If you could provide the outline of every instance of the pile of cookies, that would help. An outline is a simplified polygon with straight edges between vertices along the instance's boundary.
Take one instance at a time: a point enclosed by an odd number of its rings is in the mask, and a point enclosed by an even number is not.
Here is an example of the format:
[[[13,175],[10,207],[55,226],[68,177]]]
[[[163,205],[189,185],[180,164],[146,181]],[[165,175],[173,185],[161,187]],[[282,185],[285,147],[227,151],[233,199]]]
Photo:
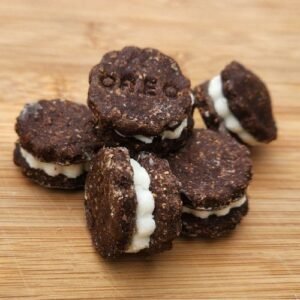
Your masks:
[[[194,237],[214,238],[224,235],[236,227],[248,210],[247,188],[252,177],[249,147],[276,139],[277,131],[272,112],[270,96],[266,86],[256,75],[237,62],[230,63],[216,76],[192,89],[190,80],[184,76],[175,60],[157,50],[149,48],[126,47],[120,51],[108,52],[89,74],[88,106],[65,100],[42,100],[25,106],[18,117],[15,128],[19,138],[14,151],[14,161],[22,170],[23,174],[42,186],[61,189],[85,189],[85,209],[87,222],[95,248],[105,258],[116,257],[125,253],[157,253],[171,248],[173,240],[180,235]],[[198,108],[208,129],[194,129],[193,112]]]

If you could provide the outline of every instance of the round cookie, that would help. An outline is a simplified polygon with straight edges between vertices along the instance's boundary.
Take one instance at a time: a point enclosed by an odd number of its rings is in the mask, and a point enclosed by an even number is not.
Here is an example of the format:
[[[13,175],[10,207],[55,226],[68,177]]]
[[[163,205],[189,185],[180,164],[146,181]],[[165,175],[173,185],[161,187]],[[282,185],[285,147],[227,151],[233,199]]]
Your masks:
[[[167,161],[159,158],[153,154],[141,152],[136,159],[130,158],[128,150],[122,147],[101,149],[92,162],[91,169],[87,177],[85,188],[85,207],[88,226],[91,233],[93,243],[97,251],[105,258],[113,258],[126,253],[157,253],[171,248],[173,240],[179,235],[181,228],[181,217],[182,205],[179,193],[179,183],[171,171]]]
[[[124,145],[134,153],[145,150],[162,154],[174,151],[183,146],[193,127],[193,120],[192,116],[193,102],[190,90],[190,82],[182,73],[177,63],[171,58],[154,49],[148,48],[142,49],[135,47],[126,47],[119,51],[112,51],[104,55],[100,63],[91,69],[89,80],[88,104],[102,128],[105,135],[106,146],[115,146]]]
[[[233,229],[247,212],[248,208],[248,200],[246,194],[246,190],[251,178],[251,169],[252,165],[248,149],[228,135],[224,135],[211,130],[201,129],[195,129],[186,146],[177,153],[171,154],[168,159],[171,169],[181,184],[181,196],[183,203],[182,223],[183,222],[182,234],[188,236],[208,237],[212,238],[220,236]]]
[[[40,185],[51,188],[72,189],[82,188],[84,184],[86,172],[88,168],[88,163],[96,152],[102,146],[96,134],[93,123],[93,116],[87,106],[79,104],[66,100],[54,99],[56,100],[41,100],[35,103],[27,104],[21,112],[17,119],[15,128],[19,138],[14,151],[14,163],[20,167],[25,175]]]
[[[222,70],[220,75],[215,76],[214,78],[199,85],[194,89],[194,93],[196,100],[196,104],[199,108],[201,114],[208,128],[222,131],[226,130],[239,140],[248,145],[256,145],[262,143],[268,143],[277,138],[277,130],[272,111],[271,100],[269,92],[263,81],[256,75],[239,63],[233,61]]]

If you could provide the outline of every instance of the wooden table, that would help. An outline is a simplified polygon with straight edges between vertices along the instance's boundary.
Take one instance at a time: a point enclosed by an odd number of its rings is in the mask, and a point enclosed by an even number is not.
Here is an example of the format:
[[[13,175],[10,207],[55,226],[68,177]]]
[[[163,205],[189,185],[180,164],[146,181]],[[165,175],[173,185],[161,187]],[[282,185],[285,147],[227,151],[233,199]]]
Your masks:
[[[300,63],[300,2],[276,0],[194,1],[58,1],[1,0],[0,5],[0,249],[0,299],[247,299],[300,299]],[[239,60],[257,72],[267,83],[272,93],[275,113],[279,128],[279,139],[270,145],[253,149],[254,178],[249,191],[251,198],[251,211],[236,231],[228,237],[213,241],[177,239],[173,250],[147,259],[134,256],[114,262],[105,262],[93,250],[85,223],[82,192],[66,192],[46,190],[28,181],[12,163],[12,153],[16,136],[14,129],[15,118],[25,103],[41,98],[63,97],[82,102],[86,102],[88,72],[107,50],[118,49],[128,44],[155,47],[177,59],[186,75],[196,84],[218,73],[223,66],[233,59]],[[197,113],[197,125],[202,126]]]

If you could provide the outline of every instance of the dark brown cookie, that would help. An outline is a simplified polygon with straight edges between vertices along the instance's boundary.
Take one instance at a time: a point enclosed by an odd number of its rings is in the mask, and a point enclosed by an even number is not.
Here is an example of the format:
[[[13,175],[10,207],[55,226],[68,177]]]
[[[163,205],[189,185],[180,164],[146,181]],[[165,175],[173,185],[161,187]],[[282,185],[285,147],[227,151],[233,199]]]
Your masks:
[[[193,92],[195,96],[196,104],[207,127],[210,129],[217,131],[221,128],[226,126],[223,125],[223,121],[216,111],[212,100],[208,93],[208,87],[209,81],[207,81],[199,85],[194,88]]]
[[[155,224],[146,247],[138,249],[131,246],[135,236],[143,229],[137,227],[138,222],[143,225],[145,220],[138,219],[146,214],[139,215],[138,210],[143,208],[138,207],[140,199],[146,194],[138,194],[134,175],[141,179],[134,169],[127,148],[118,147],[116,148],[103,148],[94,159],[92,166],[87,178],[85,190],[85,202],[87,222],[91,233],[94,246],[102,256],[106,258],[118,256],[125,253],[139,252],[154,253],[170,249],[174,238],[179,235],[181,227],[181,216],[182,206],[179,194],[179,184],[177,180],[171,172],[167,161],[160,159],[153,154],[141,153],[135,162],[141,166],[149,176],[149,191],[151,191],[154,208],[151,219]],[[149,201],[145,197],[142,201]],[[129,249],[137,249],[134,251]]]
[[[155,204],[155,208],[153,213],[156,225],[156,228],[150,239],[150,247],[145,251],[150,253],[159,252],[166,250],[171,249],[173,240],[181,233],[181,220],[182,204],[179,193],[179,189],[180,185],[177,178],[172,173],[167,160],[159,159],[155,155],[148,153],[140,153],[137,159],[138,162],[145,168],[149,175],[151,180],[150,189],[154,196]]]
[[[24,175],[40,185],[48,188],[67,189],[79,189],[83,188],[85,181],[86,176],[86,172],[79,176],[75,178],[69,178],[66,176],[61,174],[54,176],[49,176],[43,171],[39,169],[35,169],[30,167],[20,152],[20,146],[17,142],[14,152],[14,163],[21,168]]]
[[[58,164],[71,164],[83,162],[91,158],[99,147],[101,142],[96,137],[93,126],[93,118],[91,113],[87,106],[66,100],[54,99],[56,100],[41,100],[35,103],[27,104],[22,111],[17,119],[15,128],[19,138],[20,144],[22,147],[40,160],[46,162],[54,162]]]
[[[135,227],[136,207],[137,203],[133,179],[133,171],[130,164],[130,157],[127,148],[104,148],[97,154],[92,163],[90,171],[88,174],[85,187],[85,209],[88,226],[91,233],[93,243],[97,251],[105,258],[111,257],[115,257],[125,252],[131,240]]]
[[[55,188],[64,188],[69,189],[74,188],[83,187],[84,180],[87,167],[87,163],[102,145],[101,139],[98,137],[94,128],[93,116],[87,106],[69,101],[55,100],[41,100],[35,103],[27,104],[18,116],[15,128],[19,138],[14,157],[15,163],[22,168],[24,174],[38,183],[44,186]]]
[[[190,207],[220,208],[227,205],[234,199],[242,195],[247,187],[251,178],[251,168],[252,164],[249,154],[249,150],[229,136],[225,136],[211,130],[201,129],[194,129],[193,135],[185,147],[178,152],[170,155],[168,159],[173,172],[178,178],[182,185],[181,190],[185,197],[184,203],[188,203]]]
[[[269,92],[263,81],[256,75],[239,63],[234,61],[225,67],[221,73],[222,95],[227,98],[228,108],[233,116],[240,123],[240,127],[246,132],[248,139],[244,134],[240,134],[239,130],[236,131],[228,126],[224,120],[224,116],[220,116],[217,112],[214,100],[209,93],[209,85],[211,81],[205,82],[194,89],[196,104],[199,108],[202,116],[208,128],[216,130],[222,130],[226,129],[241,141],[247,144],[253,145],[260,142],[267,143],[277,138],[277,130],[272,111],[271,100]]]
[[[183,213],[182,218],[183,227],[182,232],[183,236],[193,237],[214,238],[223,236],[233,230],[241,221],[243,217],[247,214],[248,210],[248,201],[239,207],[231,209],[229,213],[224,216],[220,216],[212,215],[207,218],[203,219],[196,217],[191,214]]]
[[[235,141],[232,137],[215,132],[211,130],[201,129],[195,129],[191,138],[188,142],[185,148],[183,148],[177,153],[171,154],[168,159],[172,170],[179,180],[182,186],[181,193],[184,209],[200,212],[199,214],[205,214],[200,216],[188,219],[199,220],[199,225],[208,223],[200,220],[203,218],[214,219],[209,215],[214,215],[214,212],[232,207],[233,208],[238,204],[243,205],[247,199],[244,198],[251,176],[251,170],[252,164],[250,159],[249,150],[244,146]],[[197,232],[200,232],[198,227]],[[205,232],[205,227],[202,232]]]
[[[171,58],[152,48],[141,49],[136,47],[126,47],[120,51],[113,51],[106,54],[98,65],[91,70],[89,80],[90,84],[88,98],[88,104],[108,136],[111,130],[120,136],[111,133],[109,145],[119,145],[121,136],[125,138],[121,141],[126,147],[134,145],[134,151],[148,150],[155,151],[159,143],[164,146],[166,152],[172,151],[175,144],[171,138],[163,138],[163,133],[167,130],[173,131],[181,125],[190,130],[192,126],[192,102],[190,92],[190,81],[182,73],[177,63]],[[189,126],[184,125],[189,118]],[[143,142],[146,138],[150,142]],[[152,146],[151,139],[155,139]],[[142,140],[136,137],[143,136]],[[128,146],[126,140],[129,140]]]

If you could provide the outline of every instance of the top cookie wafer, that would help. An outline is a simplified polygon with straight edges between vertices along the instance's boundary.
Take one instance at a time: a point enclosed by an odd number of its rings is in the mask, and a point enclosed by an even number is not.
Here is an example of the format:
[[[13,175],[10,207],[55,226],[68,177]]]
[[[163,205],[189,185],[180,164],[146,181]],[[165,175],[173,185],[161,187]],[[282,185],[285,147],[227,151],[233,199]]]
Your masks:
[[[42,161],[66,165],[67,164],[73,164],[87,161],[93,156],[95,152],[100,146],[101,142],[96,136],[94,131],[93,124],[92,115],[87,106],[72,102],[67,100],[63,101],[58,99],[53,100],[41,100],[35,103],[27,104],[18,117],[15,128],[19,138],[20,146]]]
[[[269,92],[265,84],[259,77],[239,63],[234,61],[225,67],[221,74],[215,77],[211,80],[197,86],[194,90],[197,104],[207,126],[212,129],[222,130],[226,129],[240,140],[247,144],[252,145],[260,143],[267,143],[277,138],[277,130],[272,111],[271,100]]]
[[[123,135],[136,135],[157,136],[167,129],[175,129],[190,114],[192,105],[189,91],[190,87],[190,82],[182,73],[177,63],[171,58],[154,49],[149,48],[143,49],[135,47],[126,47],[120,51],[113,51],[106,54],[98,65],[91,70],[89,79],[90,85],[88,97],[88,104],[101,123],[104,128],[112,128]]]
[[[223,92],[227,99],[230,99],[228,103],[230,109],[239,120],[243,127],[260,141],[270,141],[276,138],[276,128],[272,113],[270,94],[266,86],[259,77],[239,63],[237,62],[233,62],[228,65],[225,68],[221,73],[221,77],[223,82]]]
[[[239,144],[236,140],[229,136],[218,133],[211,130],[201,129],[195,129],[186,146],[176,153],[172,154],[168,158],[172,171],[178,178],[182,185],[181,192],[184,204],[189,207],[194,208],[205,208],[219,209],[229,204],[230,202],[244,194],[251,178],[251,169],[252,165],[248,149],[243,145]]]

